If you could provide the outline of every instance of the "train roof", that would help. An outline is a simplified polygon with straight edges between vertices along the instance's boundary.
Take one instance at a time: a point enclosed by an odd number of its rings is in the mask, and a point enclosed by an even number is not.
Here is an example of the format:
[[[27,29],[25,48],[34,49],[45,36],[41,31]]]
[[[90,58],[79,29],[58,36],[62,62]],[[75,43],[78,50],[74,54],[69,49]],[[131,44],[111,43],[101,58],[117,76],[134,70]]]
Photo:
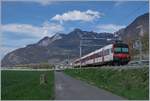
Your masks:
[[[83,59],[89,56],[101,51],[103,49],[107,49],[111,47],[112,47],[113,44],[108,44],[110,45],[107,45],[101,48],[89,53],[86,55],[85,55],[80,58],[76,59],[76,61],[81,60],[79,59]]]

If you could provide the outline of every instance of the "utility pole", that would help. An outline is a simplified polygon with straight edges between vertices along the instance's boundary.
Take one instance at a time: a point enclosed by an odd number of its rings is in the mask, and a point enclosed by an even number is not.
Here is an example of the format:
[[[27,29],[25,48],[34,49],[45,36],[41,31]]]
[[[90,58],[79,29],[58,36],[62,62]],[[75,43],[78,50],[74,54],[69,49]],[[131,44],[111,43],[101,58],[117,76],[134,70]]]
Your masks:
[[[82,39],[80,39],[80,69],[81,67],[81,62],[82,50]]]
[[[143,36],[143,27],[144,26],[140,25],[136,28],[141,30],[140,31],[138,38],[139,43],[139,47],[140,59],[140,63],[142,63],[142,47],[141,36]]]

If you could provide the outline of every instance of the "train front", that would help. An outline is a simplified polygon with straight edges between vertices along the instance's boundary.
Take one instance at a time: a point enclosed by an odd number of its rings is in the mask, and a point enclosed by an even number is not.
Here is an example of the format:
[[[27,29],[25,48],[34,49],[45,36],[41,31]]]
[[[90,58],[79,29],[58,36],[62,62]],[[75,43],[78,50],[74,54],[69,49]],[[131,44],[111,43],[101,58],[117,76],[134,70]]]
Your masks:
[[[124,65],[128,64],[128,63],[130,60],[129,48],[127,44],[123,43],[115,43],[113,46],[113,64],[116,65]]]

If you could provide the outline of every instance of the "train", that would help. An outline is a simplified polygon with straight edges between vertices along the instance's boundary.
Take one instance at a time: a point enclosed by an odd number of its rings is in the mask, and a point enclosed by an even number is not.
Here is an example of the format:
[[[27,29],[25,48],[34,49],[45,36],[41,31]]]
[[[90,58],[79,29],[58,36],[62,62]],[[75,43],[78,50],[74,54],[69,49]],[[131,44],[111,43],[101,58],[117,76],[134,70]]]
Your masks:
[[[76,59],[73,64],[74,64],[75,67],[84,66],[94,66],[107,65],[111,65],[113,66],[118,65],[116,66],[120,65],[124,65],[128,64],[129,60],[130,62],[130,57],[129,48],[128,44],[121,42],[116,42],[105,46],[90,53],[81,57],[81,58]]]

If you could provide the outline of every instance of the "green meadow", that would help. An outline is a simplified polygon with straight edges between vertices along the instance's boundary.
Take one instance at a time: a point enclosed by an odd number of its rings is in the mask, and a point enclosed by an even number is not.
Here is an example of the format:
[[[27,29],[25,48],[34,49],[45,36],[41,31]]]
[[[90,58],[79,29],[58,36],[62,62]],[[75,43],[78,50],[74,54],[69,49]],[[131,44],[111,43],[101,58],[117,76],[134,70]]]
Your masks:
[[[149,99],[149,70],[148,68],[134,69],[128,69],[124,70],[118,69],[102,69],[98,68],[100,69],[74,69],[76,70],[71,69],[65,70],[65,73],[70,75],[76,78],[84,81],[103,89],[107,90],[123,97],[127,99],[138,100],[145,100]]]
[[[53,71],[1,71],[1,99],[4,100],[47,100],[51,99],[50,100],[54,99],[54,75]],[[47,80],[48,80],[47,84],[40,84],[40,75],[43,74],[43,73],[47,75]]]

